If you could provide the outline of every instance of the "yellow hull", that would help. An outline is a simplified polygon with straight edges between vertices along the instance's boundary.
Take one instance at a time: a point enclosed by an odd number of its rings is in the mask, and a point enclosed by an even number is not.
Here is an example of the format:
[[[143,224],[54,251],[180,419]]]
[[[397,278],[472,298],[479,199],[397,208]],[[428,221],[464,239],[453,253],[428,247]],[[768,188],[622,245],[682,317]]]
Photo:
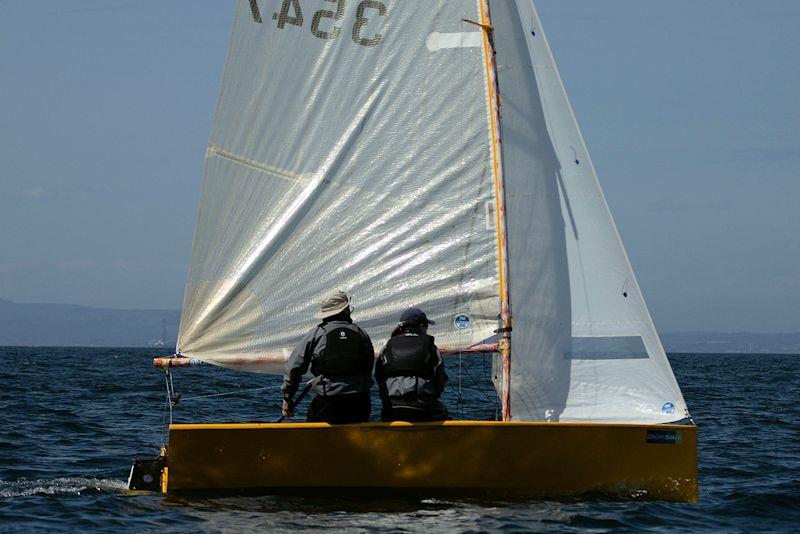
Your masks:
[[[167,475],[162,486],[162,491],[259,489],[268,491],[329,490],[334,494],[349,490],[389,490],[400,493],[409,491],[426,495],[456,494],[495,497],[508,496],[559,497],[593,493],[624,497],[634,495],[644,498],[695,502],[697,498],[696,426],[690,425],[647,425],[468,421],[449,421],[442,423],[373,423],[333,426],[322,423],[284,424],[173,424],[170,428]]]

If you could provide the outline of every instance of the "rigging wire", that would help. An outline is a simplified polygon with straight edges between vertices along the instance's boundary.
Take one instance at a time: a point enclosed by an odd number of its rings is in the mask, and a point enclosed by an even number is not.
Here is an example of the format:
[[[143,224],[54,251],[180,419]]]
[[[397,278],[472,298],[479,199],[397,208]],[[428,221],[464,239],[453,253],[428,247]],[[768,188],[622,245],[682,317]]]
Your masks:
[[[499,396],[495,387],[494,389],[493,387],[495,395],[493,396],[493,400],[488,398],[489,396],[484,391],[484,395],[489,402],[493,402],[495,406],[495,419],[499,418]],[[487,361],[487,355],[483,353],[482,365],[483,363],[483,375],[486,376],[488,375],[486,363]],[[491,378],[493,384],[497,383],[496,382],[496,375]],[[494,363],[491,368],[494,369]]]
[[[173,424],[173,411],[181,397],[180,394],[176,394],[175,391],[172,375],[167,367],[164,374],[165,381],[165,406],[162,414],[161,431],[161,447],[164,448],[164,434],[167,427],[166,418],[167,410],[169,413],[169,425]]]
[[[176,394],[173,379],[169,369],[165,369],[165,401],[162,413],[160,442],[163,449],[165,442],[164,436],[166,428],[173,423],[173,417],[174,409],[179,400],[186,401],[219,397],[243,394],[258,391],[281,388],[281,385],[244,389],[228,392],[187,397],[183,397],[179,394]],[[167,425],[167,412],[169,412],[169,420]]]
[[[169,371],[169,369],[165,369],[165,379],[167,391],[167,396],[169,407],[169,423],[172,424],[173,422],[173,409],[177,404],[180,399],[181,395],[175,393],[174,385],[172,375]]]
[[[161,448],[163,449],[165,445],[164,437],[164,433],[166,426],[166,415],[170,405],[169,392],[169,385],[166,378],[166,373],[165,375],[165,382],[166,386],[165,395],[165,402],[164,407],[162,412],[161,429],[161,433],[160,440]]]
[[[460,415],[461,419],[464,419],[464,401],[462,391],[462,368],[463,370],[462,361],[462,353],[460,350],[458,355],[459,361],[458,389],[457,407]]]
[[[473,384],[474,388],[480,392],[489,403],[493,402],[491,397],[486,393],[485,388],[483,388],[473,374],[469,370],[467,365],[463,367],[464,372]],[[485,369],[485,355],[483,355],[484,361],[484,371]],[[459,372],[461,372],[461,366],[460,364]],[[461,387],[460,382],[459,384],[459,390]],[[496,397],[494,401],[496,404]]]
[[[492,380],[495,385],[495,397],[494,401],[495,407],[495,420],[500,420],[500,394],[496,386],[498,380],[497,369],[498,365],[496,356],[493,356],[492,369],[492,373],[493,377]]]

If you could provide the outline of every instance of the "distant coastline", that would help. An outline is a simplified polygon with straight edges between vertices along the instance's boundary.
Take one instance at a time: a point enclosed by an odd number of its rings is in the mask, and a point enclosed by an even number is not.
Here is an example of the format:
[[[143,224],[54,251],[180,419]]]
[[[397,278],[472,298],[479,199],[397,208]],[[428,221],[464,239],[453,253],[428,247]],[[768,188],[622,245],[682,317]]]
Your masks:
[[[744,353],[767,354],[800,354],[800,332],[786,333],[739,333],[697,332],[671,333],[661,333],[661,340],[667,353]]]
[[[26,304],[0,299],[0,346],[119,347],[150,347],[168,349],[174,347],[180,318],[180,310],[131,310],[100,308],[63,304]],[[671,353],[751,353],[800,354],[800,332],[784,333],[664,332],[661,337],[665,350]]]
[[[99,308],[62,304],[23,304],[0,299],[0,346],[121,347],[174,347],[180,316],[180,310],[130,310]]]

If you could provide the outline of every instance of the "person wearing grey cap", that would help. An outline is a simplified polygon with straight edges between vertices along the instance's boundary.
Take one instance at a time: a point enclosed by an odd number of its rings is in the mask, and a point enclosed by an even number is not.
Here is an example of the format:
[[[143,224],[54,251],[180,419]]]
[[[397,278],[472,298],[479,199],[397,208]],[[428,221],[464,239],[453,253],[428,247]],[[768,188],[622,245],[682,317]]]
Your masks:
[[[349,296],[341,291],[331,291],[321,299],[320,313],[315,316],[322,321],[309,332],[297,346],[289,358],[283,385],[283,402],[282,413],[284,417],[291,417],[293,413],[292,399],[304,374],[310,369],[313,378],[311,384],[316,394],[308,409],[307,421],[337,424],[366,422],[371,414],[370,390],[372,385],[372,373],[374,362],[374,349],[368,334],[352,321]]]
[[[420,309],[413,307],[404,310],[398,324],[376,362],[375,375],[382,403],[381,420],[386,421],[400,420],[414,422],[447,420],[448,416],[447,407],[438,400],[448,379],[440,353],[434,342],[434,337],[427,334],[428,325],[435,324]]]

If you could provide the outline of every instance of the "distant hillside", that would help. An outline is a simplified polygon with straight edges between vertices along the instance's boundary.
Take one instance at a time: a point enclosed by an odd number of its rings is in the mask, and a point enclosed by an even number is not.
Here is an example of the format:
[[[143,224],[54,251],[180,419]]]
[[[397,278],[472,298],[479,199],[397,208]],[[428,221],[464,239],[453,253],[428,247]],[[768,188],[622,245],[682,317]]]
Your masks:
[[[752,333],[725,333],[703,332],[693,332],[689,333],[666,333],[661,336],[665,351],[675,353],[744,353],[781,354],[800,354],[800,333],[772,333],[768,334]]]
[[[161,343],[174,348],[180,314],[178,310],[119,310],[60,304],[22,304],[0,299],[0,346],[148,346]],[[161,339],[164,325],[166,329],[166,340]]]
[[[75,305],[53,304],[20,304],[0,299],[0,346],[92,346],[119,347],[152,346],[156,344],[174,348],[180,316],[179,310],[127,310],[95,308]],[[666,352],[705,353],[781,353],[800,354],[800,333],[770,334],[692,332],[688,333],[666,333],[661,336]],[[164,325],[166,329],[166,339],[161,339]]]

